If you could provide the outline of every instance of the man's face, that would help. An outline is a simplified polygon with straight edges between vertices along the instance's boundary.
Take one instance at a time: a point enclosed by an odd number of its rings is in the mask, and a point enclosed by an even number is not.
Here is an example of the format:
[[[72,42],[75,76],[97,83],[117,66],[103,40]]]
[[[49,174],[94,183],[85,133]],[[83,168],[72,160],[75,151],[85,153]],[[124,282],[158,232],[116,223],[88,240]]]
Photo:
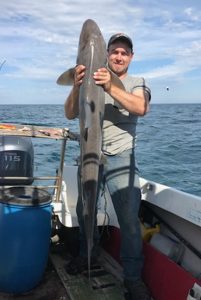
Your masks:
[[[118,75],[116,76],[123,77],[127,73],[128,67],[133,57],[133,53],[132,53],[130,48],[126,43],[119,41],[118,41],[113,44],[111,44],[108,50],[108,64],[112,71]]]

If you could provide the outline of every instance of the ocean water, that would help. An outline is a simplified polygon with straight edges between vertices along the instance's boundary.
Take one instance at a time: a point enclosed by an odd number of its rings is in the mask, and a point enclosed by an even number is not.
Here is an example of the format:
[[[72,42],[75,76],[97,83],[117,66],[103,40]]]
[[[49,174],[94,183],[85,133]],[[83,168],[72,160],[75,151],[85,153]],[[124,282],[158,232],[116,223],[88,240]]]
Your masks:
[[[200,132],[201,128],[201,104],[152,104],[150,111],[145,117],[139,119],[137,130],[137,137],[136,156],[141,176],[146,178],[175,188],[190,193],[201,196],[201,136]],[[0,122],[33,124],[42,126],[61,127],[67,127],[72,131],[78,133],[79,129],[78,120],[67,120],[64,115],[63,105],[0,105]],[[59,165],[61,141],[51,140],[47,139],[33,138],[35,166],[34,173],[35,176],[55,176],[55,170]],[[66,164],[75,164],[77,156],[79,155],[79,146],[77,142],[73,141],[68,141],[65,157]]]

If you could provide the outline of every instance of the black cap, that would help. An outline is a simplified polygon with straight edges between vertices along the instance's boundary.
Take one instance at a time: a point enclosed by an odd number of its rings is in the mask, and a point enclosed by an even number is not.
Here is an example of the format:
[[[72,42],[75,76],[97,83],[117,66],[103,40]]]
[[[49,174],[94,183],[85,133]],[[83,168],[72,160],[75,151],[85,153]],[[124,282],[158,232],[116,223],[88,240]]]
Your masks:
[[[119,33],[115,34],[112,36],[111,37],[109,40],[108,45],[108,49],[110,46],[110,45],[114,43],[119,40],[119,41],[121,40],[126,42],[130,47],[132,52],[133,52],[133,43],[130,37],[123,33]]]

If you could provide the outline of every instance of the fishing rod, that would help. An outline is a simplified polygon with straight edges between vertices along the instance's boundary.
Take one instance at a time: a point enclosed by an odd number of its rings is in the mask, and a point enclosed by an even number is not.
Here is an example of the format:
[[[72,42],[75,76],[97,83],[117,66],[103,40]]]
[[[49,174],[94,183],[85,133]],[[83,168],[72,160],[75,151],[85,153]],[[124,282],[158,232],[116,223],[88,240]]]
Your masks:
[[[0,66],[0,70],[1,70],[6,61],[5,59],[1,64]]]
[[[6,61],[5,59],[1,64],[0,67],[0,72],[2,68]]]
[[[5,59],[1,64],[0,67],[0,72],[2,68],[6,61]]]

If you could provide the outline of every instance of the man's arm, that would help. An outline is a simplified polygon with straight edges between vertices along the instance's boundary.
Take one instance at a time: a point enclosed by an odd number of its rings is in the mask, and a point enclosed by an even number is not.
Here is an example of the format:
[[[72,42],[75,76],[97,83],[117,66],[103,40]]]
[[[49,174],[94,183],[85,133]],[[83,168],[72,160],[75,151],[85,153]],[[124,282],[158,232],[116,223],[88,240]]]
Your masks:
[[[140,116],[144,116],[149,110],[149,98],[150,96],[148,92],[147,92],[143,89],[139,88],[135,91],[132,93],[127,92],[121,89],[112,83],[111,78],[110,72],[105,68],[102,68],[95,72],[94,77],[96,84],[102,85],[105,91],[106,92],[114,99],[124,108],[129,112],[136,115]]]
[[[66,118],[71,119],[73,119],[77,117],[79,113],[79,87],[74,86],[66,100],[64,105],[64,109]]]
[[[65,115],[68,119],[72,119],[76,118],[79,114],[79,91],[83,76],[84,76],[85,66],[81,65],[79,65],[75,67],[74,81],[74,85],[70,93],[65,102],[64,107]]]
[[[130,113],[133,114],[140,116],[144,116],[149,110],[149,94],[145,91],[142,89],[138,88],[135,92],[131,93],[122,90],[115,86],[111,84],[111,88],[108,92],[108,94],[112,97],[124,108]]]

